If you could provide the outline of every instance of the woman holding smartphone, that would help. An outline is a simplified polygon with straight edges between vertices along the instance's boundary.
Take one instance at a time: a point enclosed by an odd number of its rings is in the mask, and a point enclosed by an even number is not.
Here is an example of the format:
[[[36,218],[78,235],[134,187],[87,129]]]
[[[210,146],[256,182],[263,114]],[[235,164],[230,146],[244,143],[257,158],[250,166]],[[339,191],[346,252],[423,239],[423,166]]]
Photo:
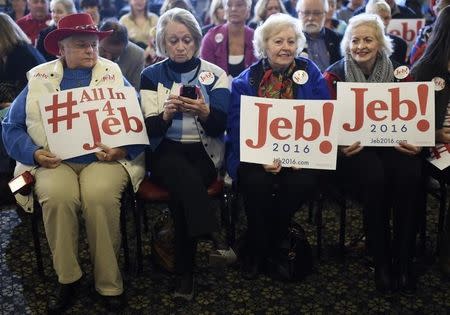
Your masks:
[[[174,296],[186,300],[191,300],[194,296],[194,261],[198,236],[214,232],[217,226],[215,214],[210,208],[210,202],[206,188],[216,179],[218,170],[222,164],[224,153],[224,132],[226,127],[227,113],[230,93],[228,79],[225,71],[214,65],[198,58],[202,35],[201,28],[193,15],[187,10],[175,8],[163,14],[158,21],[156,35],[157,54],[168,59],[144,69],[141,78],[141,93],[142,105],[149,113],[145,120],[151,146],[151,157],[150,168],[152,179],[167,189],[171,197],[169,206],[173,217],[175,229],[175,266],[178,276]]]

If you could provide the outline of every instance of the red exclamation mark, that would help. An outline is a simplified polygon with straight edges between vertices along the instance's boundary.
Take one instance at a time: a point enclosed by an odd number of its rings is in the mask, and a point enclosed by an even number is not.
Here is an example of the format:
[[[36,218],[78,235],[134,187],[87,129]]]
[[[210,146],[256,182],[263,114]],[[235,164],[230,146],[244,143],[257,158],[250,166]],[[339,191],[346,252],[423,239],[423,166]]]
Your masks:
[[[333,104],[328,102],[323,105],[323,124],[324,136],[329,136],[329,135],[334,108]],[[332,145],[330,141],[326,140],[325,140],[320,143],[319,148],[322,153],[327,154],[332,151]]]
[[[418,93],[419,109],[422,116],[426,114],[427,103],[428,93],[428,86],[424,84],[420,84],[417,88]],[[430,122],[424,119],[422,119],[417,122],[417,129],[422,132],[423,132],[427,131],[430,127]]]

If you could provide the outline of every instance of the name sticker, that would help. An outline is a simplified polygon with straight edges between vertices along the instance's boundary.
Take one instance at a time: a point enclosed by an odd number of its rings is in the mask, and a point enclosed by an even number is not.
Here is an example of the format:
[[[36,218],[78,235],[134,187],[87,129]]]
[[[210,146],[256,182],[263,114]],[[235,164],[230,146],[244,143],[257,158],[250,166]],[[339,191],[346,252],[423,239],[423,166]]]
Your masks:
[[[302,85],[306,83],[307,82],[309,78],[307,72],[303,70],[299,70],[295,71],[292,77],[295,83]]]

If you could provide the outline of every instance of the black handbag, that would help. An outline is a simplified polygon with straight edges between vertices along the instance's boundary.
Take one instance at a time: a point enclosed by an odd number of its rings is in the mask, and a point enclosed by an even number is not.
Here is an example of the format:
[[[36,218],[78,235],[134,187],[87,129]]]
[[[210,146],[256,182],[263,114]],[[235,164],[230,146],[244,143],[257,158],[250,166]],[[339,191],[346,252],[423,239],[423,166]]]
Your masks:
[[[269,269],[273,276],[278,279],[284,281],[299,281],[303,279],[312,272],[312,251],[311,246],[308,241],[304,229],[297,223],[293,222],[288,229],[286,236],[282,240],[278,249],[273,257],[269,259]]]
[[[175,273],[175,238],[174,225],[169,210],[165,209],[157,218],[153,227],[152,235],[151,250],[151,254],[154,264],[167,271],[171,273]]]

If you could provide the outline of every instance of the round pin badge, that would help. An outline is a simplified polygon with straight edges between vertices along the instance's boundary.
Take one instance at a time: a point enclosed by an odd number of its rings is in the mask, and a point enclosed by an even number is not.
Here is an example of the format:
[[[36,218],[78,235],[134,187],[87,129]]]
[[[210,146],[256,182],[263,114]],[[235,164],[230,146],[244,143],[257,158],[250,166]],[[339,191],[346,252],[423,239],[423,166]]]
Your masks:
[[[213,83],[214,81],[214,75],[212,72],[208,71],[203,71],[199,74],[198,79],[198,80],[201,84],[205,85],[209,85]]]
[[[297,84],[301,85],[305,84],[308,80],[309,78],[307,72],[303,70],[298,70],[296,71],[295,71],[292,77],[294,82]]]
[[[446,84],[444,79],[440,77],[434,77],[432,80],[433,84],[434,82],[435,91],[440,91],[444,89]]]
[[[216,43],[221,43],[223,41],[224,37],[225,36],[221,33],[217,33],[214,38]]]
[[[395,78],[400,80],[405,78],[409,75],[410,71],[408,67],[406,66],[398,66],[394,71],[394,76]]]

